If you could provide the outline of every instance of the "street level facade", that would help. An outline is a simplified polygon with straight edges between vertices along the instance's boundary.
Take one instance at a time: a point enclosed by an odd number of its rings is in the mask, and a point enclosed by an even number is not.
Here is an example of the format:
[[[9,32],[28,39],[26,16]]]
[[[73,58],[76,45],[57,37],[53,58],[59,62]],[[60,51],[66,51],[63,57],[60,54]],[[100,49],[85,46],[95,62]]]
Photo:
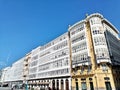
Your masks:
[[[1,79],[3,83],[16,84],[15,82],[17,82],[27,84],[28,88],[32,88],[40,90],[48,90],[49,87],[53,90],[119,90],[120,88],[120,45],[119,32],[115,27],[114,25],[113,25],[99,13],[95,13],[90,15],[86,15],[85,19],[82,20],[72,25],[69,25],[68,31],[55,39],[46,44],[42,46],[40,46],[34,49],[23,57],[23,58],[19,60],[10,67],[8,67],[2,70],[2,74]],[[12,77],[10,78],[7,77]]]

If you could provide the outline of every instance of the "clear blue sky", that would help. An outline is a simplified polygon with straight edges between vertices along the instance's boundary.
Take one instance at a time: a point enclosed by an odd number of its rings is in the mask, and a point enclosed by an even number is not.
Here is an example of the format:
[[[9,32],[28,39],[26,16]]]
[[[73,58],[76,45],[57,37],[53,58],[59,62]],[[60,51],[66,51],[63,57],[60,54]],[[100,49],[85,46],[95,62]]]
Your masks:
[[[114,25],[120,30],[120,0],[0,0],[0,68],[4,67],[5,65],[2,65],[6,63],[6,66],[10,65],[17,60],[18,60],[24,56],[33,49],[50,41],[67,31],[68,27],[69,24],[73,24],[78,21],[84,19],[86,13],[90,14],[95,13],[97,12],[102,14]]]

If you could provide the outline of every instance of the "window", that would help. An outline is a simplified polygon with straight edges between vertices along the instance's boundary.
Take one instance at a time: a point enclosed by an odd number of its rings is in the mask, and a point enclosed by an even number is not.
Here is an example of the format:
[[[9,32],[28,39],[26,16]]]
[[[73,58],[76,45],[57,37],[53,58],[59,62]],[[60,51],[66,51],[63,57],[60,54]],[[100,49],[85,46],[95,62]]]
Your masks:
[[[106,45],[106,42],[104,37],[95,37],[94,40],[95,46],[100,45]]]
[[[72,53],[73,53],[83,50],[87,49],[87,47],[86,42],[82,42],[84,43],[81,43],[73,47],[72,48]]]
[[[91,22],[92,26],[94,24],[100,24],[101,22],[100,18],[96,17],[94,17],[95,18],[92,18]]]
[[[96,57],[99,61],[101,59],[105,59],[109,60],[109,56],[108,51],[106,48],[96,48]]]
[[[105,64],[100,65],[102,66],[102,70],[105,71],[107,71],[107,65]]]
[[[38,59],[38,55],[37,55],[33,57],[32,56],[32,60],[34,60]]]
[[[74,28],[73,29],[72,31],[71,29],[71,35],[73,35],[83,30],[84,30],[84,24],[81,24],[79,25]]]
[[[82,89],[83,90],[87,90],[86,82],[83,82],[81,83],[82,87],[81,85]]]
[[[94,90],[93,82],[90,82],[90,90]]]
[[[93,26],[93,21],[91,19],[91,23]]]
[[[85,39],[85,33],[81,34],[81,35],[76,37],[72,39],[72,43],[74,43],[82,40]]]
[[[38,61],[34,61],[30,63],[30,67],[36,66]]]
[[[76,90],[79,90],[78,82],[76,82]]]

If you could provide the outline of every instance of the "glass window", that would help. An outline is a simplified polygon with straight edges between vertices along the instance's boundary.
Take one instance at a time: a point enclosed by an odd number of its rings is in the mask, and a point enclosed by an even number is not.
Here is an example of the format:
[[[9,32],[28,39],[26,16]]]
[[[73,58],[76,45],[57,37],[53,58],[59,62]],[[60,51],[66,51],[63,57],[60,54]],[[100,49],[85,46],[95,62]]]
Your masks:
[[[82,90],[87,90],[86,82],[82,82],[81,84],[82,86]]]
[[[106,88],[106,90],[112,90],[110,82],[105,82]]]

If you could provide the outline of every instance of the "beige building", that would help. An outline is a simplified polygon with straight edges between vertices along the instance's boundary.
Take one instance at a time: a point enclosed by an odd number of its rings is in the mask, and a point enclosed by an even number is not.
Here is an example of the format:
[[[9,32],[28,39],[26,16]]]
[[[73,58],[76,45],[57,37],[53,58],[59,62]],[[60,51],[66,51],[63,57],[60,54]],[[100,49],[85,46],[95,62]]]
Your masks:
[[[26,84],[28,83],[29,77],[29,65],[31,58],[31,53],[27,53],[29,54],[26,54],[23,64],[23,75],[22,73],[23,77],[23,83]]]
[[[70,36],[71,44],[71,56],[72,62],[72,90],[119,90],[120,88],[120,75],[117,74],[120,74],[120,43],[118,35],[119,32],[118,31],[112,24],[101,15],[97,13],[96,13],[89,16],[86,16],[86,18],[84,20],[80,21],[69,27]]]

